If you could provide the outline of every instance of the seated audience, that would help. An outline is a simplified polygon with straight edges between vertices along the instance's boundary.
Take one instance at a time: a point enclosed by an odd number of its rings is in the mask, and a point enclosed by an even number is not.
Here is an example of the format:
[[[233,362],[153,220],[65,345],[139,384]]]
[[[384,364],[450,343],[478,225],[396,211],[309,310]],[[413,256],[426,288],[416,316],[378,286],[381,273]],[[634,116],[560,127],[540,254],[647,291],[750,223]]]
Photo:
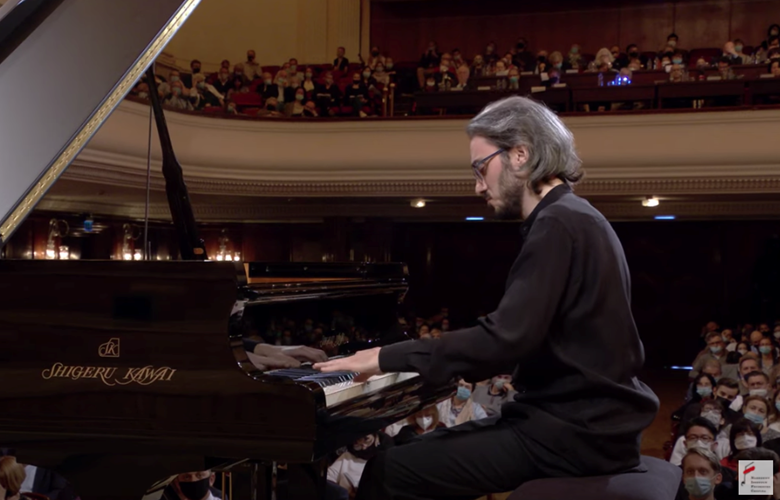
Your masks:
[[[482,406],[489,417],[500,415],[502,405],[507,402],[512,401],[517,393],[511,385],[511,375],[499,375],[492,378],[489,384],[485,385],[479,385],[474,389],[473,398],[474,402]]]
[[[7,500],[29,500],[29,498],[21,493],[23,483],[25,482],[26,476],[25,468],[20,464],[18,464],[15,457],[11,456],[4,456],[0,458],[0,498]]]
[[[407,418],[403,427],[398,432],[394,439],[397,445],[405,444],[411,441],[418,436],[429,433],[439,428],[446,428],[446,425],[440,421],[438,409],[435,405],[422,410]]]
[[[680,465],[687,451],[693,448],[705,449],[715,454],[718,449],[718,443],[717,439],[718,433],[717,427],[708,419],[701,417],[696,417],[686,424],[685,430],[676,442],[671,457],[669,461],[674,465]]]
[[[449,399],[441,402],[437,405],[440,421],[444,423],[447,427],[452,427],[469,421],[487,418],[487,414],[480,404],[475,403],[472,397],[472,392],[474,385],[460,378],[456,393]]]
[[[378,451],[387,449],[393,446],[393,439],[381,432],[377,432],[359,439],[347,446],[347,450],[338,457],[328,469],[327,480],[349,491],[349,497],[353,497],[358,485],[367,461],[376,455]]]
[[[716,488],[723,482],[723,476],[720,465],[717,459],[711,451],[701,448],[691,448],[680,463],[683,471],[682,478],[682,486],[689,495],[682,497],[678,495],[677,499],[684,498],[692,500],[716,500],[715,492]]]
[[[730,469],[736,473],[738,462],[735,458],[736,454],[744,450],[762,446],[762,437],[760,431],[753,422],[743,418],[735,422],[731,427],[729,433],[729,452],[721,461],[722,466]]]
[[[345,56],[345,47],[337,47],[337,55],[333,62],[333,68],[335,71],[346,72],[349,66],[349,60]]]
[[[216,477],[214,473],[209,470],[204,471],[185,473],[177,475],[168,485],[163,492],[160,500],[218,500],[222,498],[222,493],[218,490],[213,488]]]

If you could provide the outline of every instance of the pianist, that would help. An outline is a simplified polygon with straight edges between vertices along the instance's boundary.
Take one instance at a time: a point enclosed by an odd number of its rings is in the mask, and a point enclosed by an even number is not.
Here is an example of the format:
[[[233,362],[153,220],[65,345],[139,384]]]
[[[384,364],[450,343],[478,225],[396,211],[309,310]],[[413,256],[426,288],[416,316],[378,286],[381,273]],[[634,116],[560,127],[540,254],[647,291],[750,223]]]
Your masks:
[[[541,477],[614,474],[640,466],[640,435],[657,414],[659,399],[636,376],[644,361],[644,351],[631,313],[629,272],[621,245],[609,222],[590,204],[573,193],[571,188],[582,176],[571,133],[553,112],[528,98],[510,97],[487,106],[467,127],[477,195],[484,197],[500,219],[525,219],[520,229],[523,246],[508,275],[504,296],[494,312],[478,320],[477,326],[450,332],[438,339],[422,339],[361,351],[357,355],[314,365],[323,371],[346,370],[360,372],[362,378],[383,372],[416,372],[431,384],[443,384],[460,375],[473,382],[499,375],[514,366],[513,385],[519,394],[501,408],[501,415],[422,435],[407,444],[381,452],[365,466],[356,499],[475,498],[488,493],[511,491],[524,482]]]

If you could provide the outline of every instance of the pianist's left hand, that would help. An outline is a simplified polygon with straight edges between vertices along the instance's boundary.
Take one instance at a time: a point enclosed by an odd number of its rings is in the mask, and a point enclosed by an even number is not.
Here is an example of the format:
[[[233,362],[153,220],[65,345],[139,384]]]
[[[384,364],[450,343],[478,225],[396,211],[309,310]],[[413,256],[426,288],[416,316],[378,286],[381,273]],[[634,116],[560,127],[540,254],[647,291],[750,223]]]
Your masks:
[[[323,372],[345,371],[358,372],[359,376],[355,377],[354,382],[362,382],[374,375],[381,374],[379,363],[379,352],[381,348],[380,347],[360,351],[351,356],[320,363],[315,363],[312,367]]]

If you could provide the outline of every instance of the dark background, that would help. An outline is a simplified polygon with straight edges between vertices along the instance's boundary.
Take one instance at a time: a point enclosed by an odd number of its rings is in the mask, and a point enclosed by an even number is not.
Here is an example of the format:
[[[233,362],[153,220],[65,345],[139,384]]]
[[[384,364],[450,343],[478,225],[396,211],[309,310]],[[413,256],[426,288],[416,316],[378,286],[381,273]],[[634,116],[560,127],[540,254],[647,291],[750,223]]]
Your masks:
[[[612,223],[623,245],[631,271],[634,315],[646,348],[648,367],[689,364],[702,344],[699,334],[706,321],[715,320],[724,326],[780,320],[780,221],[652,221]],[[333,260],[394,260],[408,263],[411,279],[407,305],[418,315],[428,317],[447,305],[455,325],[467,323],[494,308],[502,295],[506,274],[519,250],[519,223],[477,222],[440,223],[428,222],[394,222],[385,218],[356,222],[341,217],[321,223],[299,224],[288,223],[203,225],[202,232],[210,256],[216,255],[218,238],[225,229],[231,251],[241,251],[244,261],[321,261],[324,254]],[[96,234],[79,234],[80,219],[72,216],[69,220],[72,235],[62,241],[83,258],[117,258],[121,247],[123,220],[95,220]],[[50,215],[39,214],[28,219],[4,249],[8,258],[29,258],[34,251],[39,259],[44,255]],[[176,254],[175,235],[169,223],[152,223],[149,235],[156,255]]]

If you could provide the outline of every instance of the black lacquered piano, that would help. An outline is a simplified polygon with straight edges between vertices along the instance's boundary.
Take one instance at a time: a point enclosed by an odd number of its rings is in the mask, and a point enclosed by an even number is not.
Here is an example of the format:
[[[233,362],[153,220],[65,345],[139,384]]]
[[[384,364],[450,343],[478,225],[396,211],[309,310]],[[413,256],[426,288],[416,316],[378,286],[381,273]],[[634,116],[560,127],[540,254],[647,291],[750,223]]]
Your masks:
[[[154,86],[154,72],[147,69],[198,2],[192,0],[9,0],[0,10],[0,108],[4,109],[0,146],[0,245],[10,236],[145,70],[163,153],[163,172],[182,259],[178,261],[0,260],[0,447],[15,448],[18,461],[52,469],[69,479],[81,499],[138,500],[152,483],[175,473],[203,470],[214,464],[252,463],[256,474],[252,498],[270,498],[269,468],[276,463],[287,464],[291,483],[289,498],[321,498],[328,455],[359,437],[377,431],[449,396],[452,387],[426,387],[416,374],[390,372],[356,384],[353,373],[320,374],[311,368],[313,362],[407,339],[408,334],[398,322],[397,309],[407,289],[407,270],[404,264],[220,262],[208,260]],[[57,74],[57,86],[39,75],[43,66]]]

